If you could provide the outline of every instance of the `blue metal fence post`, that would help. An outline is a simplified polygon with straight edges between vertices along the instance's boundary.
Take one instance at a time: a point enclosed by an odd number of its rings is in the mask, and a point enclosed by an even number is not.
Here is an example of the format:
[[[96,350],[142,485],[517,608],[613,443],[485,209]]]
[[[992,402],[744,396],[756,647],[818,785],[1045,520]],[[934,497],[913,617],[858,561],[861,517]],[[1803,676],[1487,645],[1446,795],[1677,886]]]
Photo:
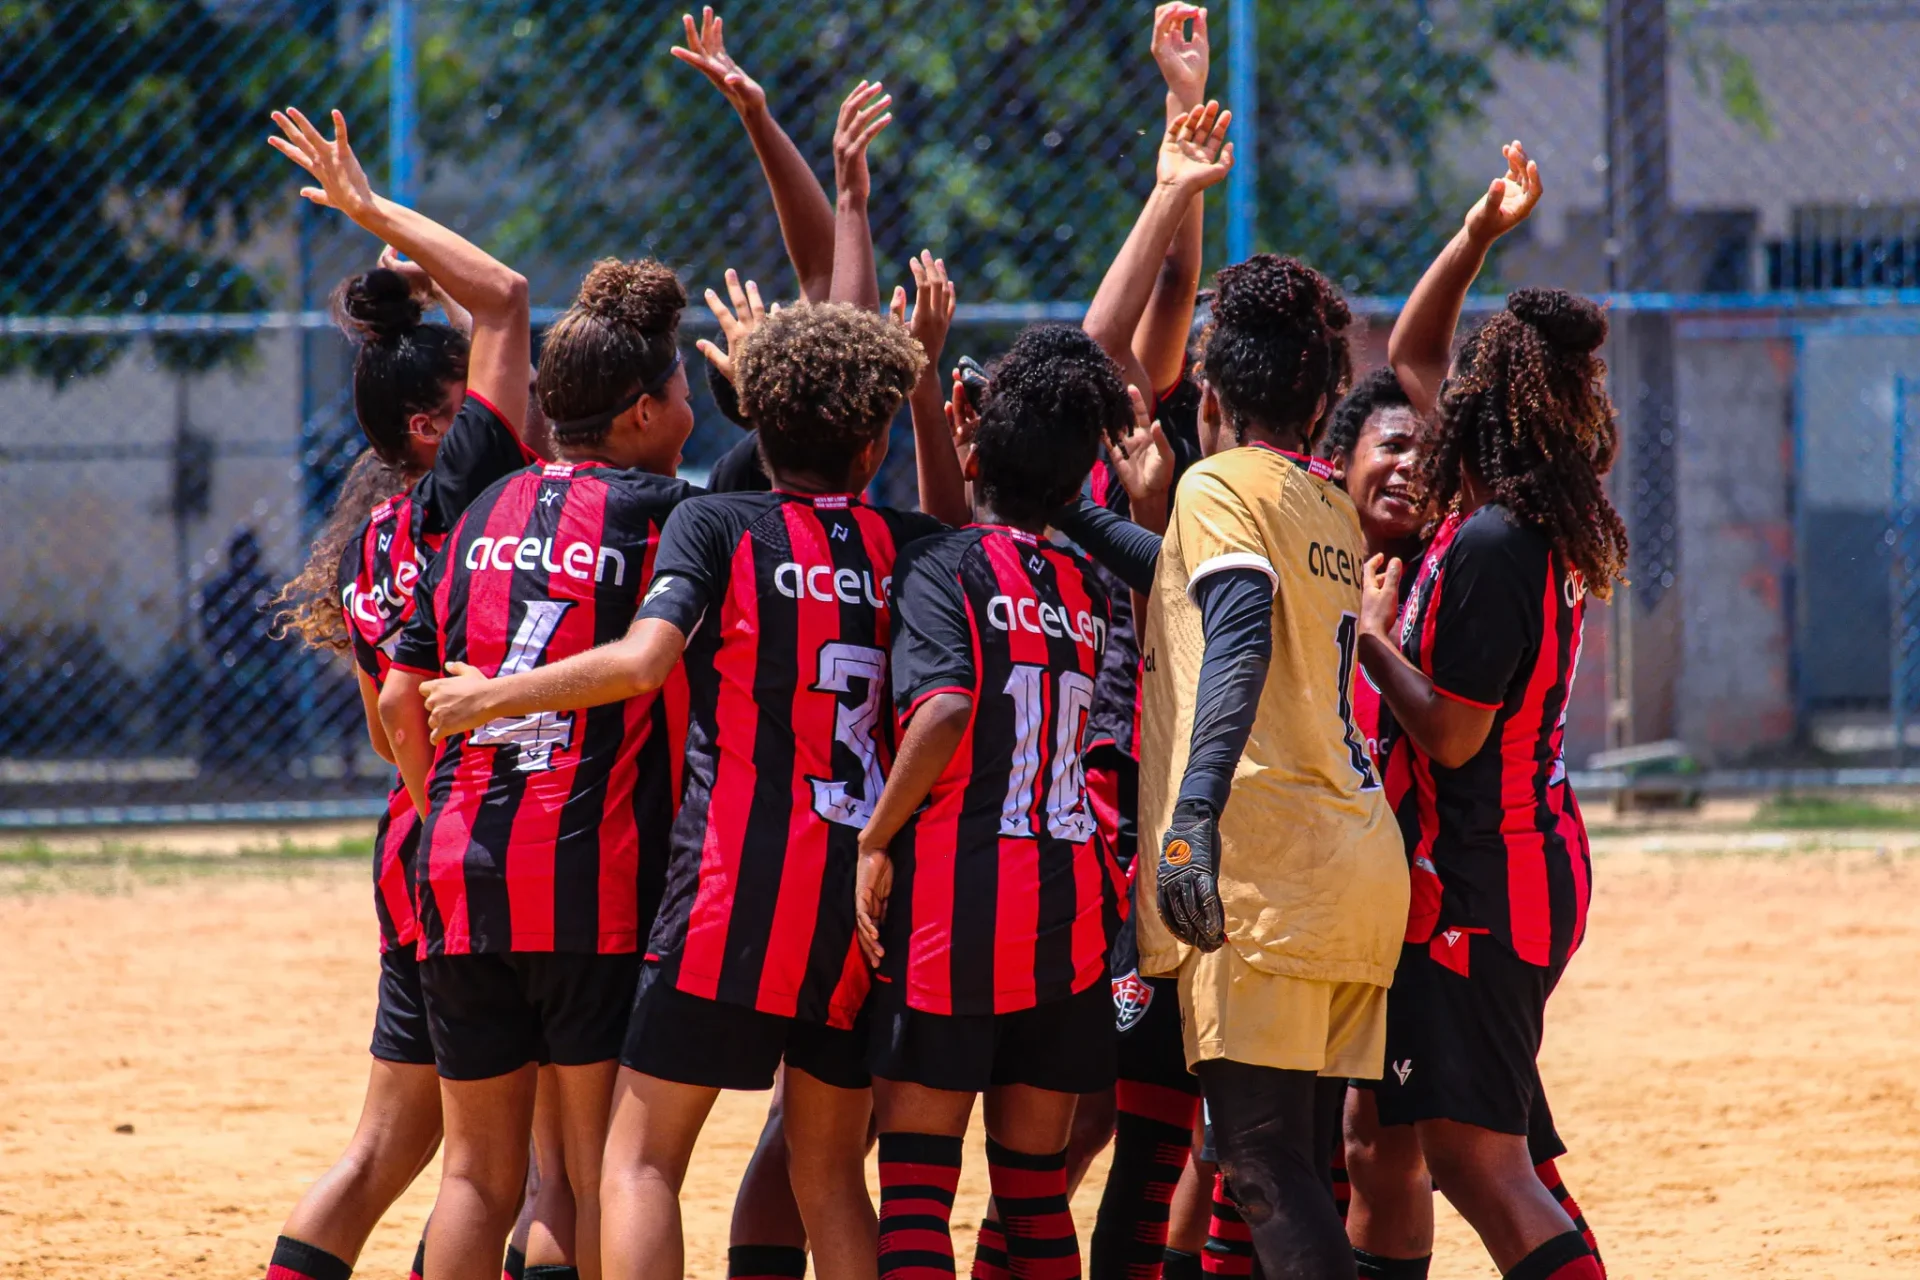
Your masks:
[[[415,31],[415,0],[388,0],[390,74],[389,91],[389,182],[391,198],[399,204],[411,206],[416,199],[417,87]]]
[[[1895,768],[1904,767],[1909,653],[1911,642],[1909,631],[1913,569],[1909,545],[1913,518],[1906,478],[1907,426],[1907,378],[1897,375],[1893,380],[1892,480],[1890,538],[1892,587],[1891,602],[1890,702]]]
[[[1229,13],[1228,36],[1229,107],[1235,117],[1231,133],[1235,154],[1235,166],[1227,181],[1227,258],[1236,263],[1253,254],[1258,201],[1258,156],[1257,9],[1259,0],[1233,0]]]

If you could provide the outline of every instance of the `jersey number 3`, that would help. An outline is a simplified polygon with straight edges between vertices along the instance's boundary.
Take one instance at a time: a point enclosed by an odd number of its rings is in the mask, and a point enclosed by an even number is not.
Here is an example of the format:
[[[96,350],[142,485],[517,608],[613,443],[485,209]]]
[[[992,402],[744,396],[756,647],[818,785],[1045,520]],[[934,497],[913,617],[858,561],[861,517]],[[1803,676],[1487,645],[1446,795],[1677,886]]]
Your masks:
[[[851,754],[861,775],[858,793],[844,779],[809,777],[815,814],[828,821],[860,829],[869,821],[884,784],[877,736],[881,707],[886,691],[887,655],[882,649],[833,641],[820,647],[815,691],[840,695],[854,692],[853,679],[865,680],[864,695],[853,706],[837,700],[834,742]]]
[[[515,771],[530,773],[551,770],[554,750],[565,751],[572,741],[573,713],[538,712],[530,715],[497,719],[473,731],[468,741],[473,745],[495,747],[511,745],[519,748]],[[525,614],[512,643],[496,674],[502,677],[529,670],[538,665],[571,602],[543,600],[527,602]]]
[[[1355,725],[1352,686],[1357,655],[1358,621],[1356,614],[1343,612],[1338,628],[1339,668],[1337,673],[1338,711],[1351,763],[1359,778],[1359,790],[1366,791],[1376,789],[1379,785],[1364,738]]]

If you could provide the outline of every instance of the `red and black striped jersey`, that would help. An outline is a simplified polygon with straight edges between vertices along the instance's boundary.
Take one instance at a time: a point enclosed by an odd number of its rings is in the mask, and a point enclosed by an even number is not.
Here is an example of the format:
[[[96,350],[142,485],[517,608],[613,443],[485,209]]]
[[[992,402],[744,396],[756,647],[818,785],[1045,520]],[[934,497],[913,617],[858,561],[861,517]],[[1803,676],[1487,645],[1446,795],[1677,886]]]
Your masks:
[[[620,953],[638,949],[658,895],[681,768],[686,684],[678,671],[656,695],[584,710],[502,719],[442,743],[428,780],[429,808],[413,877],[424,955],[550,951]],[[491,677],[536,668],[621,637],[632,623],[669,512],[695,490],[683,481],[595,464],[553,464],[517,473],[476,498],[429,569],[393,658],[395,667],[437,677],[450,661],[465,661]]]
[[[381,502],[343,548],[337,582],[355,662],[377,685],[383,684],[397,636],[412,614],[414,587],[453,525],[476,495],[535,459],[503,417],[482,398],[469,391],[436,452],[434,467],[406,492]],[[418,841],[418,816],[397,774],[374,838],[374,874],[382,950],[415,943],[418,931],[410,893],[411,864]]]
[[[868,974],[854,943],[853,892],[858,836],[878,798],[894,745],[886,654],[894,564],[898,547],[943,527],[928,516],[874,507],[848,495],[810,496],[774,491],[707,496],[682,505],[667,524],[642,616],[670,621],[689,637],[684,661],[691,706],[684,802],[675,824],[666,892],[649,947],[677,988],[690,994],[813,1022],[850,1027],[867,993]]]
[[[1496,712],[1487,740],[1473,758],[1454,770],[1435,763],[1382,713],[1387,789],[1416,872],[1411,941],[1424,941],[1439,929],[1486,930],[1529,964],[1561,964],[1583,940],[1590,892],[1591,866],[1587,837],[1562,756],[1565,714],[1580,655],[1585,589],[1577,573],[1565,566],[1544,536],[1496,503],[1464,517],[1449,515],[1429,547],[1401,616],[1401,649],[1444,696]],[[1422,861],[1433,875],[1423,895]]]
[[[891,663],[895,701],[904,725],[923,701],[945,692],[965,693],[974,704],[966,733],[928,798],[892,843],[895,877],[886,923],[885,979],[904,982],[907,1005],[933,1014],[963,1016],[1018,1012],[1077,993],[1107,976],[1108,917],[1120,893],[1120,873],[1099,842],[1083,762],[1101,657],[1108,643],[1109,611],[1106,592],[1081,556],[1005,526],[973,526],[924,540],[904,553],[898,567]]]

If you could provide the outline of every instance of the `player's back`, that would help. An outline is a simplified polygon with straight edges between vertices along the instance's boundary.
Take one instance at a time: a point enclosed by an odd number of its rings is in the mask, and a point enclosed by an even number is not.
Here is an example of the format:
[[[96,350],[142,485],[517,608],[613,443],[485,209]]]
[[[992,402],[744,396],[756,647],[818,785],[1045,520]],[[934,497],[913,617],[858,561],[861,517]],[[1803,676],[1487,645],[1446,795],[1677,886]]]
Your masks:
[[[679,728],[684,722],[684,681],[676,674],[658,695],[579,711],[505,718],[444,742],[429,777],[424,869],[416,878],[428,954],[547,950],[613,952],[637,950],[657,895],[682,759]],[[683,481],[593,464],[552,464],[519,472],[479,496],[459,522],[417,593],[415,617],[401,637],[394,665],[434,676],[458,660],[494,677],[542,666],[621,637],[632,623],[668,514],[694,490]]]
[[[852,890],[858,839],[881,789],[894,742],[886,657],[894,560],[901,546],[941,527],[929,517],[868,506],[855,497],[774,491],[699,497],[675,511],[656,567],[657,581],[680,579],[696,601],[684,663],[689,687],[688,778],[674,834],[667,889],[650,947],[681,991],[785,1016],[850,1025],[865,994],[865,971],[853,944]]]

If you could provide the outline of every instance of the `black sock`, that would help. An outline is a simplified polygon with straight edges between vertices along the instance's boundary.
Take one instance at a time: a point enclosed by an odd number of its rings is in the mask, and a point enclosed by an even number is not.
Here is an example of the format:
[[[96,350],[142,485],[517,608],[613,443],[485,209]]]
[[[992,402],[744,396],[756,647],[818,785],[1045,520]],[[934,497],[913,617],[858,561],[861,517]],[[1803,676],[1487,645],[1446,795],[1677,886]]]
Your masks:
[[[322,1249],[283,1235],[278,1237],[264,1280],[347,1280],[352,1271],[352,1265]]]
[[[1168,1218],[1174,1190],[1190,1157],[1191,1133],[1199,1099],[1191,1093],[1151,1083],[1121,1079],[1116,1086],[1116,1127],[1113,1155],[1091,1240],[1089,1270],[1090,1280],[1159,1280],[1168,1232]]]
[[[526,1263],[524,1251],[510,1244],[506,1252],[503,1270],[503,1280],[523,1280]],[[424,1253],[424,1235],[421,1252]],[[420,1274],[424,1275],[423,1267]]]
[[[805,1280],[808,1257],[805,1249],[786,1245],[739,1245],[729,1247],[727,1254],[727,1275],[730,1280]]]
[[[1548,1240],[1536,1248],[1504,1275],[1506,1280],[1600,1280],[1605,1274],[1578,1231],[1570,1231]]]
[[[523,1280],[579,1280],[579,1272],[576,1266],[557,1264],[537,1264],[524,1267]]]
[[[1397,1259],[1374,1255],[1356,1247],[1354,1253],[1359,1280],[1427,1280],[1432,1255],[1413,1259]]]
[[[425,1232],[424,1227],[410,1269],[409,1280],[422,1280],[425,1268]]]
[[[1162,1274],[1163,1280],[1202,1280],[1201,1260],[1199,1254],[1168,1248],[1163,1252]]]

